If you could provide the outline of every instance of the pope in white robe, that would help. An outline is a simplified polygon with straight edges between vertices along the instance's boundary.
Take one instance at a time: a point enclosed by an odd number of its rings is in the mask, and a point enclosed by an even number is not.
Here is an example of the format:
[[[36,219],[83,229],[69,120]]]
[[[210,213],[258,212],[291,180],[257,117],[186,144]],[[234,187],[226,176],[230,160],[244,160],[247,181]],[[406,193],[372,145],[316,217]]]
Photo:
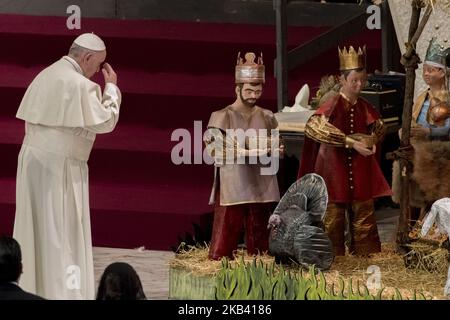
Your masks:
[[[25,121],[25,135],[18,159],[16,194],[16,211],[13,237],[22,245],[23,271],[19,284],[22,288],[48,299],[94,299],[95,289],[89,203],[88,168],[87,164],[96,134],[112,132],[118,120],[121,95],[117,85],[117,76],[109,64],[103,64],[106,57],[106,48],[102,40],[94,34],[84,34],[75,39],[68,54],[38,74],[26,91],[16,116]],[[100,86],[88,79],[101,69],[105,80],[105,88],[102,94]]]

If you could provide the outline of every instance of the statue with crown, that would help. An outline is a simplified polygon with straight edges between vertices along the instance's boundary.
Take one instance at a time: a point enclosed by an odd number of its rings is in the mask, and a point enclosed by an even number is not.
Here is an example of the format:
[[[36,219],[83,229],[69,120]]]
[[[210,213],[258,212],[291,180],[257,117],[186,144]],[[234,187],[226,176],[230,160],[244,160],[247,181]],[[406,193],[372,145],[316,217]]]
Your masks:
[[[212,113],[208,125],[208,129],[205,136],[205,142],[210,155],[214,160],[214,180],[211,193],[210,204],[214,204],[214,216],[212,236],[208,257],[212,260],[220,260],[224,257],[233,259],[239,244],[241,232],[244,233],[246,249],[249,255],[261,253],[268,250],[268,236],[267,221],[276,203],[280,198],[276,174],[276,170],[264,173],[264,165],[260,162],[261,157],[271,156],[280,150],[278,136],[272,136],[278,124],[272,112],[257,105],[257,101],[262,96],[265,79],[265,68],[263,64],[262,54],[257,58],[254,53],[248,52],[242,57],[238,53],[237,62],[235,68],[234,101],[223,108]],[[243,132],[245,136],[239,135],[238,132]]]
[[[424,218],[425,214],[431,207],[432,203],[442,198],[450,197],[450,181],[441,173],[450,171],[450,118],[450,100],[448,80],[449,70],[450,47],[446,48],[436,37],[432,37],[428,45],[423,65],[422,77],[427,87],[423,92],[419,93],[412,108],[411,130],[410,134],[412,155],[410,159],[412,166],[412,173],[409,186],[409,195],[410,217],[413,223]],[[394,161],[393,168],[393,201],[400,203],[401,186],[400,181],[400,168],[399,161]],[[401,137],[402,130],[399,133]]]
[[[367,256],[381,251],[381,246],[374,214],[374,198],[391,195],[391,190],[380,168],[376,155],[385,131],[384,125],[377,110],[368,102],[359,96],[366,83],[366,50],[365,46],[356,49],[351,46],[338,49],[340,75],[339,79],[341,87],[338,93],[331,96],[320,104],[317,109],[307,122],[305,128],[305,140],[299,172],[299,178],[309,173],[315,173],[323,177],[328,190],[329,201],[324,218],[324,225],[333,246],[334,254],[339,256],[348,253],[360,256]],[[346,216],[349,221],[351,241],[346,243],[344,235]]]
[[[427,50],[424,62],[423,71],[423,78],[428,88],[418,96],[413,106],[412,123],[413,128],[412,133],[412,138],[422,138],[427,135],[429,139],[437,140],[435,139],[448,140],[450,132],[450,106],[449,85],[448,81],[449,71],[450,47],[446,48],[435,37],[430,40]],[[418,126],[427,130],[417,130]]]

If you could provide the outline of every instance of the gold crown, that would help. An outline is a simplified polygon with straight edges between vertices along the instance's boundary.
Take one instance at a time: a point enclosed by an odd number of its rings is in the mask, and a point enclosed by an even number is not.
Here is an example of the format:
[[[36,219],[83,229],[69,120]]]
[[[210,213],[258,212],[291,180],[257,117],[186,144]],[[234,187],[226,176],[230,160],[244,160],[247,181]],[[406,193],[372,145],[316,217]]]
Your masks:
[[[250,52],[245,54],[245,63],[242,59],[239,52],[238,54],[236,67],[235,68],[235,83],[265,83],[265,68],[263,64],[262,53],[258,59],[257,63],[254,62],[256,57],[254,53]]]
[[[342,50],[338,47],[340,66],[340,71],[352,70],[353,69],[366,68],[366,48],[365,44],[361,50],[360,46],[357,53],[351,45],[348,50],[344,47]]]

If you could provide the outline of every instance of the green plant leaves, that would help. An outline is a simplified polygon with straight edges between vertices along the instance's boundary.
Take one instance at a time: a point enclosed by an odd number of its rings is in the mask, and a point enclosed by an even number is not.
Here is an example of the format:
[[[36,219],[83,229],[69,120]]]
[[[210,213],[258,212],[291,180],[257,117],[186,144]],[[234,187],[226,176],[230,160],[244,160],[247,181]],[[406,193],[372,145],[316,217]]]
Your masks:
[[[282,265],[276,268],[275,263],[269,264],[264,264],[261,260],[255,259],[251,262],[246,262],[242,259],[234,268],[225,257],[222,261],[222,268],[218,273],[216,279],[216,287],[215,298],[219,300],[331,300],[380,300],[383,298],[382,294],[385,288],[379,289],[376,294],[371,294],[366,286],[358,281],[355,284],[351,278],[345,279],[340,276],[337,280],[337,284],[327,285],[325,275],[320,271],[311,266],[307,274],[303,269],[296,273],[292,274],[289,270],[285,270]],[[395,293],[389,298],[397,300],[402,300],[403,298],[399,290],[394,287]],[[423,294],[414,292],[413,300],[424,300],[427,298]]]

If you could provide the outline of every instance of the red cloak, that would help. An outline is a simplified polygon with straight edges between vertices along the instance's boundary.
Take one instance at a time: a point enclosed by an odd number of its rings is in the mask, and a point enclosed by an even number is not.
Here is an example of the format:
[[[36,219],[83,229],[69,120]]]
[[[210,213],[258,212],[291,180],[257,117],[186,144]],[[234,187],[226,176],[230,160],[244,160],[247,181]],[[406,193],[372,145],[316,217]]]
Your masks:
[[[392,195],[391,190],[380,168],[376,155],[365,157],[359,154],[356,150],[319,143],[305,136],[305,140],[302,152],[300,167],[298,177],[313,172],[322,176],[326,183],[329,196],[329,202],[340,203],[348,203],[352,201],[364,201],[378,197]],[[329,122],[347,135],[354,133],[370,134],[368,127],[381,117],[372,105],[362,98],[358,98],[357,103],[351,106],[340,94],[324,103],[314,114],[319,115],[325,115]],[[376,150],[380,150],[379,145]]]

